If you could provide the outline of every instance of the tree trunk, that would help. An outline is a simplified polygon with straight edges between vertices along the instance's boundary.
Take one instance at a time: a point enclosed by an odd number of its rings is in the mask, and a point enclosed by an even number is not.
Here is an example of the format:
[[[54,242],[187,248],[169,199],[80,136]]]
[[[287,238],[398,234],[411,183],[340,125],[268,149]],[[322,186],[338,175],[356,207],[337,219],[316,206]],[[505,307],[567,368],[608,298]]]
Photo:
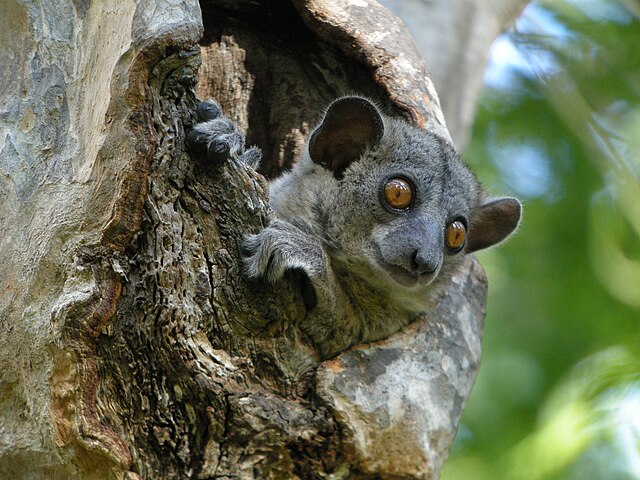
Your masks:
[[[1,109],[0,166],[1,277],[0,282],[0,478],[437,478],[477,372],[486,287],[484,272],[473,257],[433,295],[437,308],[386,341],[357,346],[322,364],[296,327],[306,313],[294,277],[273,288],[242,277],[237,246],[245,234],[258,232],[272,217],[265,178],[232,162],[213,167],[192,160],[185,150],[184,137],[195,121],[196,96],[218,98],[224,110],[264,152],[263,173],[270,178],[292,164],[326,103],[343,93],[362,92],[421,126],[448,137],[434,88],[405,28],[388,12],[369,0],[185,1],[156,0],[46,3],[6,0],[0,8]]]

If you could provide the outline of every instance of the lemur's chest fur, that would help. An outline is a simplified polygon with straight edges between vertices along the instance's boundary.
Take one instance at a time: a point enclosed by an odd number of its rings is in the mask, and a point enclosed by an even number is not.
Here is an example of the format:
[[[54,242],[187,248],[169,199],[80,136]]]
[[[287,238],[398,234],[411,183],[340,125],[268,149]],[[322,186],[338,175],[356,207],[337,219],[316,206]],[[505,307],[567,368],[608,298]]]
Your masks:
[[[336,267],[335,272],[339,287],[344,296],[344,301],[342,307],[343,315],[350,317],[348,321],[358,325],[360,341],[372,341],[381,339],[398,330],[428,309],[428,295],[424,290],[407,293],[400,293],[396,291],[389,291],[387,287],[376,282],[372,282],[370,278],[355,274],[347,269]]]

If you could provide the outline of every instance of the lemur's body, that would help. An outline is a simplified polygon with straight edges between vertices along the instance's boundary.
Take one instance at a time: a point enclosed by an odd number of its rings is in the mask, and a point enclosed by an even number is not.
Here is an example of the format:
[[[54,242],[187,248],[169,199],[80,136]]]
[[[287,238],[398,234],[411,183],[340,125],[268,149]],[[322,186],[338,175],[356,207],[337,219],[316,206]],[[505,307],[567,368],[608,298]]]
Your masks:
[[[324,359],[354,344],[383,338],[396,331],[429,308],[429,292],[435,279],[459,265],[462,255],[500,242],[514,230],[520,218],[520,203],[512,197],[486,201],[481,186],[452,147],[440,137],[414,127],[402,120],[385,116],[368,100],[358,97],[344,97],[331,104],[321,124],[312,134],[302,157],[292,170],[270,184],[270,204],[278,218],[259,234],[247,237],[243,246],[247,274],[274,282],[280,279],[286,270],[295,269],[304,272],[311,286],[308,317],[301,327],[317,347]],[[217,112],[208,122],[197,125],[188,139],[194,150],[209,150],[209,157],[215,158],[217,150],[256,159],[256,150],[243,151],[243,139],[234,128],[225,133],[232,124]],[[212,104],[202,104],[200,110],[206,113]]]

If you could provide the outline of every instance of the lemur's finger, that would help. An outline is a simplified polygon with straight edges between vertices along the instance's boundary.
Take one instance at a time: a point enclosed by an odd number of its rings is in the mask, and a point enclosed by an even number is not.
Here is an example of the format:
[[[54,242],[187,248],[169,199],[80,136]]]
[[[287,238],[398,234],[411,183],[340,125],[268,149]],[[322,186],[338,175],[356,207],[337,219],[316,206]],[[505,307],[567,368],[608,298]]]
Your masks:
[[[220,140],[214,140],[209,143],[207,150],[207,158],[215,162],[221,162],[227,159],[230,154],[230,150],[229,145],[227,142]]]
[[[189,150],[194,154],[202,156],[207,152],[208,134],[197,127],[192,130],[188,133],[186,140]]]
[[[203,121],[208,121],[217,118],[221,115],[221,110],[220,105],[216,102],[212,100],[208,100],[200,102],[197,108],[197,114],[199,118]]]

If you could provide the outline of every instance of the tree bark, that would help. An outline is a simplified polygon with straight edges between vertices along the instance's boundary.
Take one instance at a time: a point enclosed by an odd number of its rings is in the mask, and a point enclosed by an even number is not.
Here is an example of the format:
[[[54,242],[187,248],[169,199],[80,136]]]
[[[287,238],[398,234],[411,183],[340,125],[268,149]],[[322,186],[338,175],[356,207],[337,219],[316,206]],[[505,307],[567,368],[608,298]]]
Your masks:
[[[195,121],[196,95],[216,98],[266,155],[262,172],[270,178],[292,164],[325,105],[336,96],[354,92],[366,94],[420,126],[448,136],[433,86],[405,28],[383,8],[365,0],[187,1],[162,0],[37,3],[6,0],[0,8],[1,104],[0,168],[1,276],[0,281],[0,475],[4,478],[437,478],[477,372],[486,288],[484,272],[473,257],[433,295],[434,310],[384,342],[358,346],[322,364],[296,327],[306,312],[293,275],[274,288],[243,278],[237,247],[245,234],[259,232],[272,217],[265,177],[233,162],[211,167],[188,157],[184,137]]]

